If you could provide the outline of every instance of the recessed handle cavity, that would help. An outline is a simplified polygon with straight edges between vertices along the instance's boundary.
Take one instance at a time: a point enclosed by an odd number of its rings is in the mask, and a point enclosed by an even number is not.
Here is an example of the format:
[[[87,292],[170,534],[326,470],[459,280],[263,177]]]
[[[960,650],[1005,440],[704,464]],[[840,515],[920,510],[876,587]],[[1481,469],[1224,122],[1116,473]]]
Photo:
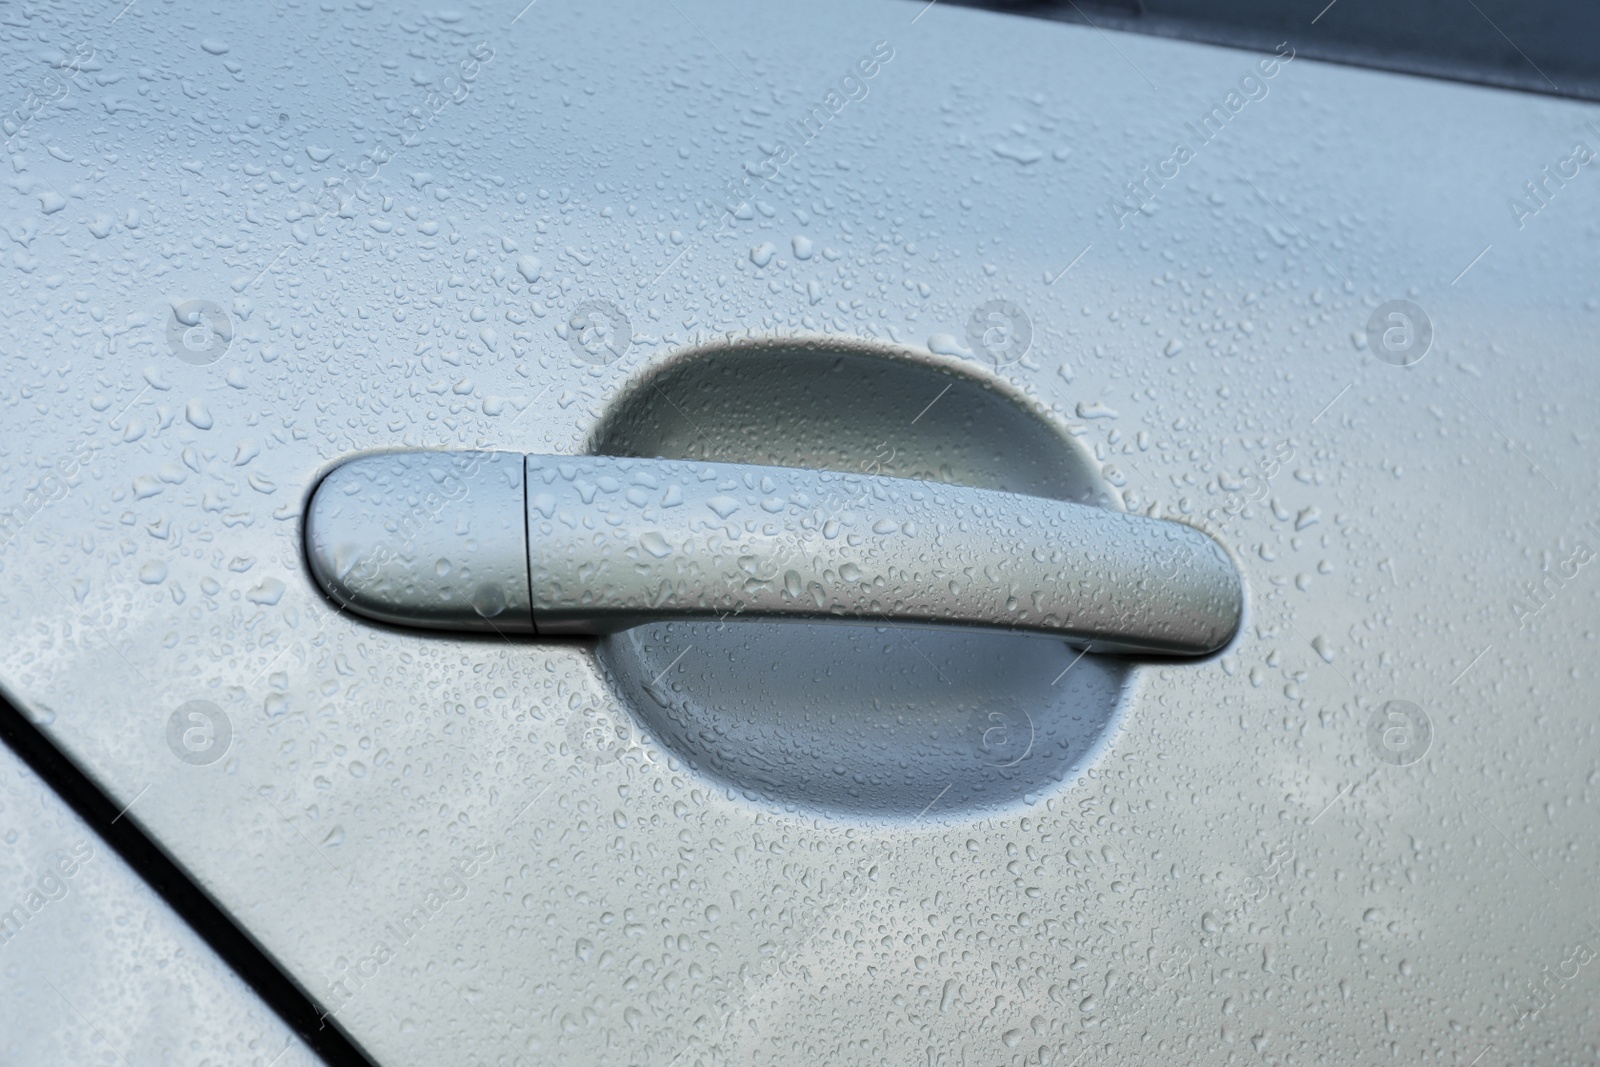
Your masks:
[[[714,618],[822,620],[1008,629],[1056,635],[1099,651],[1202,655],[1224,647],[1240,625],[1243,585],[1231,559],[1214,540],[1190,526],[1046,498],[906,479],[752,465],[594,456],[559,457],[487,452],[410,452],[359,457],[336,467],[315,491],[305,521],[310,568],[329,595],[356,613],[391,623],[432,628],[550,635],[609,633],[652,621]]]

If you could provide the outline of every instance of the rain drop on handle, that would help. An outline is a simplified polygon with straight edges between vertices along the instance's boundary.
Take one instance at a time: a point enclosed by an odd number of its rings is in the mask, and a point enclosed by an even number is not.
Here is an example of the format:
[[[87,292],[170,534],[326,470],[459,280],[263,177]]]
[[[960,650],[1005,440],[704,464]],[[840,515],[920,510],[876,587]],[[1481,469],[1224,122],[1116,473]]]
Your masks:
[[[1229,555],[1206,534],[1186,525],[1041,497],[914,480],[816,470],[677,460],[432,451],[367,455],[340,464],[315,489],[304,525],[310,569],[328,595],[354,613],[387,623],[435,629],[547,635],[602,634],[671,619],[782,619],[1016,630],[1056,635],[1101,652],[1205,655],[1226,646],[1240,625],[1243,584]]]

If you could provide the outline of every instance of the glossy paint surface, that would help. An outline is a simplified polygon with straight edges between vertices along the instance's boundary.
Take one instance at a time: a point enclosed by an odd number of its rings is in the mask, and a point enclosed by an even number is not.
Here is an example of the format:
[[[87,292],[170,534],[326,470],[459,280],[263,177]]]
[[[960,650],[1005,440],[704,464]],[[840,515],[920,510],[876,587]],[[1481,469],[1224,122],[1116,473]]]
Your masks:
[[[1597,1040],[1587,887],[1595,880],[1595,500],[1596,134],[1588,105],[1329,66],[1261,55],[913,4],[373,5],[36,5],[7,16],[0,37],[10,99],[3,249],[0,684],[220,900],[380,1063],[1053,1062],[1586,1062]],[[1063,645],[940,644],[890,628],[814,645],[664,624],[622,642],[528,642],[378,628],[330,609],[303,562],[303,518],[310,487],[343,456],[401,448],[572,455],[604,450],[617,413],[654,382],[689,416],[674,458],[755,462],[657,374],[706,347],[822,335],[890,347],[983,381],[1049,433],[990,418],[975,394],[908,377],[892,412],[909,441],[950,402],[938,434],[1006,477],[1103,487],[1116,507],[1206,529],[1239,561],[1249,606],[1240,638],[1219,657],[1090,668]],[[837,426],[836,464],[894,472],[896,437],[799,407],[791,425]],[[907,789],[872,764],[921,729],[935,774]],[[751,726],[766,681],[788,693],[778,741]],[[806,762],[827,737],[848,738],[852,759]]]

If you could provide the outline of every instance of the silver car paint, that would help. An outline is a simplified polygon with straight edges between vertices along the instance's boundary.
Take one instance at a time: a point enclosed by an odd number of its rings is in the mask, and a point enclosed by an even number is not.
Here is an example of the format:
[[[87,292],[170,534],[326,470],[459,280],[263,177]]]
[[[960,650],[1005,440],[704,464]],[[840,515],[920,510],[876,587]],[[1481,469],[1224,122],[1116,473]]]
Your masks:
[[[309,1067],[319,1062],[173,912],[8,749],[0,748],[0,874],[0,993],[5,1025],[0,1028],[0,1061],[10,1065],[107,1062],[183,1064],[226,1063],[282,1067]]]
[[[1596,259],[1593,107],[1480,89],[1252,54],[910,3],[376,6],[44,6],[13,14],[3,46],[12,96],[4,322],[6,419],[0,498],[16,510],[0,560],[0,680],[382,1063],[1302,1061],[1581,1062],[1596,1043],[1587,888],[1595,876],[1593,543]],[[619,635],[648,649],[400,633],[328,609],[303,566],[300,519],[309,487],[344,455],[405,447],[582,453],[635,386],[693,346],[819,333],[915,347],[1039,411],[1125,508],[1208,527],[1240,562],[1248,586],[1245,630],[1223,656],[1103,674],[1086,706],[1048,696],[1105,667],[1056,647],[947,645],[890,629],[833,649],[850,662],[781,662],[771,643],[749,652],[911,731],[922,719],[972,724],[965,753],[941,742],[928,765],[969,768],[890,804],[867,787],[874,745],[826,704],[788,708],[822,738],[847,736],[863,764],[787,778],[747,736],[725,760],[717,738],[762,710],[714,700],[747,631]],[[1018,762],[984,700],[1063,724],[1047,775]],[[644,718],[645,683],[687,690],[670,746]],[[932,392],[857,435],[888,453]],[[950,429],[1022,453],[987,422]]]

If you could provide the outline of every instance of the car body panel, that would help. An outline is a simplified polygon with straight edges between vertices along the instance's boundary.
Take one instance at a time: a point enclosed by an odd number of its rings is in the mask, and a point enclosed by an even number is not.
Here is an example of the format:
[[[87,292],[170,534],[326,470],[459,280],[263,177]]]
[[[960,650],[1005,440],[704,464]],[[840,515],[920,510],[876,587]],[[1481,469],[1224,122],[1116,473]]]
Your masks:
[[[0,1061],[10,1064],[111,1062],[193,1064],[224,1062],[279,1067],[309,1067],[319,1062],[252,992],[116,854],[9,750],[0,749],[0,836],[7,844],[0,862],[0,882],[5,888],[0,914],[0,999],[7,1025],[0,1029]]]
[[[1590,928],[1581,890],[1595,875],[1591,690],[1595,265],[1593,167],[1547,182],[1594,135],[1589,105],[1294,60],[1196,45],[919,5],[624,4],[611,11],[546,0],[535,5],[240,7],[185,13],[143,4],[89,23],[46,8],[7,61],[41,73],[87,39],[82,73],[13,135],[4,339],[9,406],[0,494],[26,514],[0,555],[0,678],[7,693],[191,872],[378,1063],[501,1062],[1076,1062],[1079,1057],[1169,1060],[1533,1057],[1575,1063],[1595,1041],[1589,970],[1568,974]],[[404,447],[581,453],[632,384],[695,345],[818,333],[925,349],[1035,406],[1092,461],[1121,506],[1213,529],[1247,579],[1246,626],[1221,657],[1131,667],[1084,758],[1001,805],[943,806],[937,783],[895,815],[841,812],[733,787],[642,728],[589,643],[423,634],[361,622],[324,601],[304,564],[300,518],[313,485],[347,456]],[[1024,312],[1032,345],[1003,367],[963,341],[974,312],[997,300]],[[939,673],[928,642],[886,629],[861,646],[863,677]],[[1376,313],[1398,299],[1427,316],[1432,347],[1374,351],[1395,322]],[[627,320],[621,356],[570,342],[586,303]],[[589,749],[585,714],[628,741]]]

